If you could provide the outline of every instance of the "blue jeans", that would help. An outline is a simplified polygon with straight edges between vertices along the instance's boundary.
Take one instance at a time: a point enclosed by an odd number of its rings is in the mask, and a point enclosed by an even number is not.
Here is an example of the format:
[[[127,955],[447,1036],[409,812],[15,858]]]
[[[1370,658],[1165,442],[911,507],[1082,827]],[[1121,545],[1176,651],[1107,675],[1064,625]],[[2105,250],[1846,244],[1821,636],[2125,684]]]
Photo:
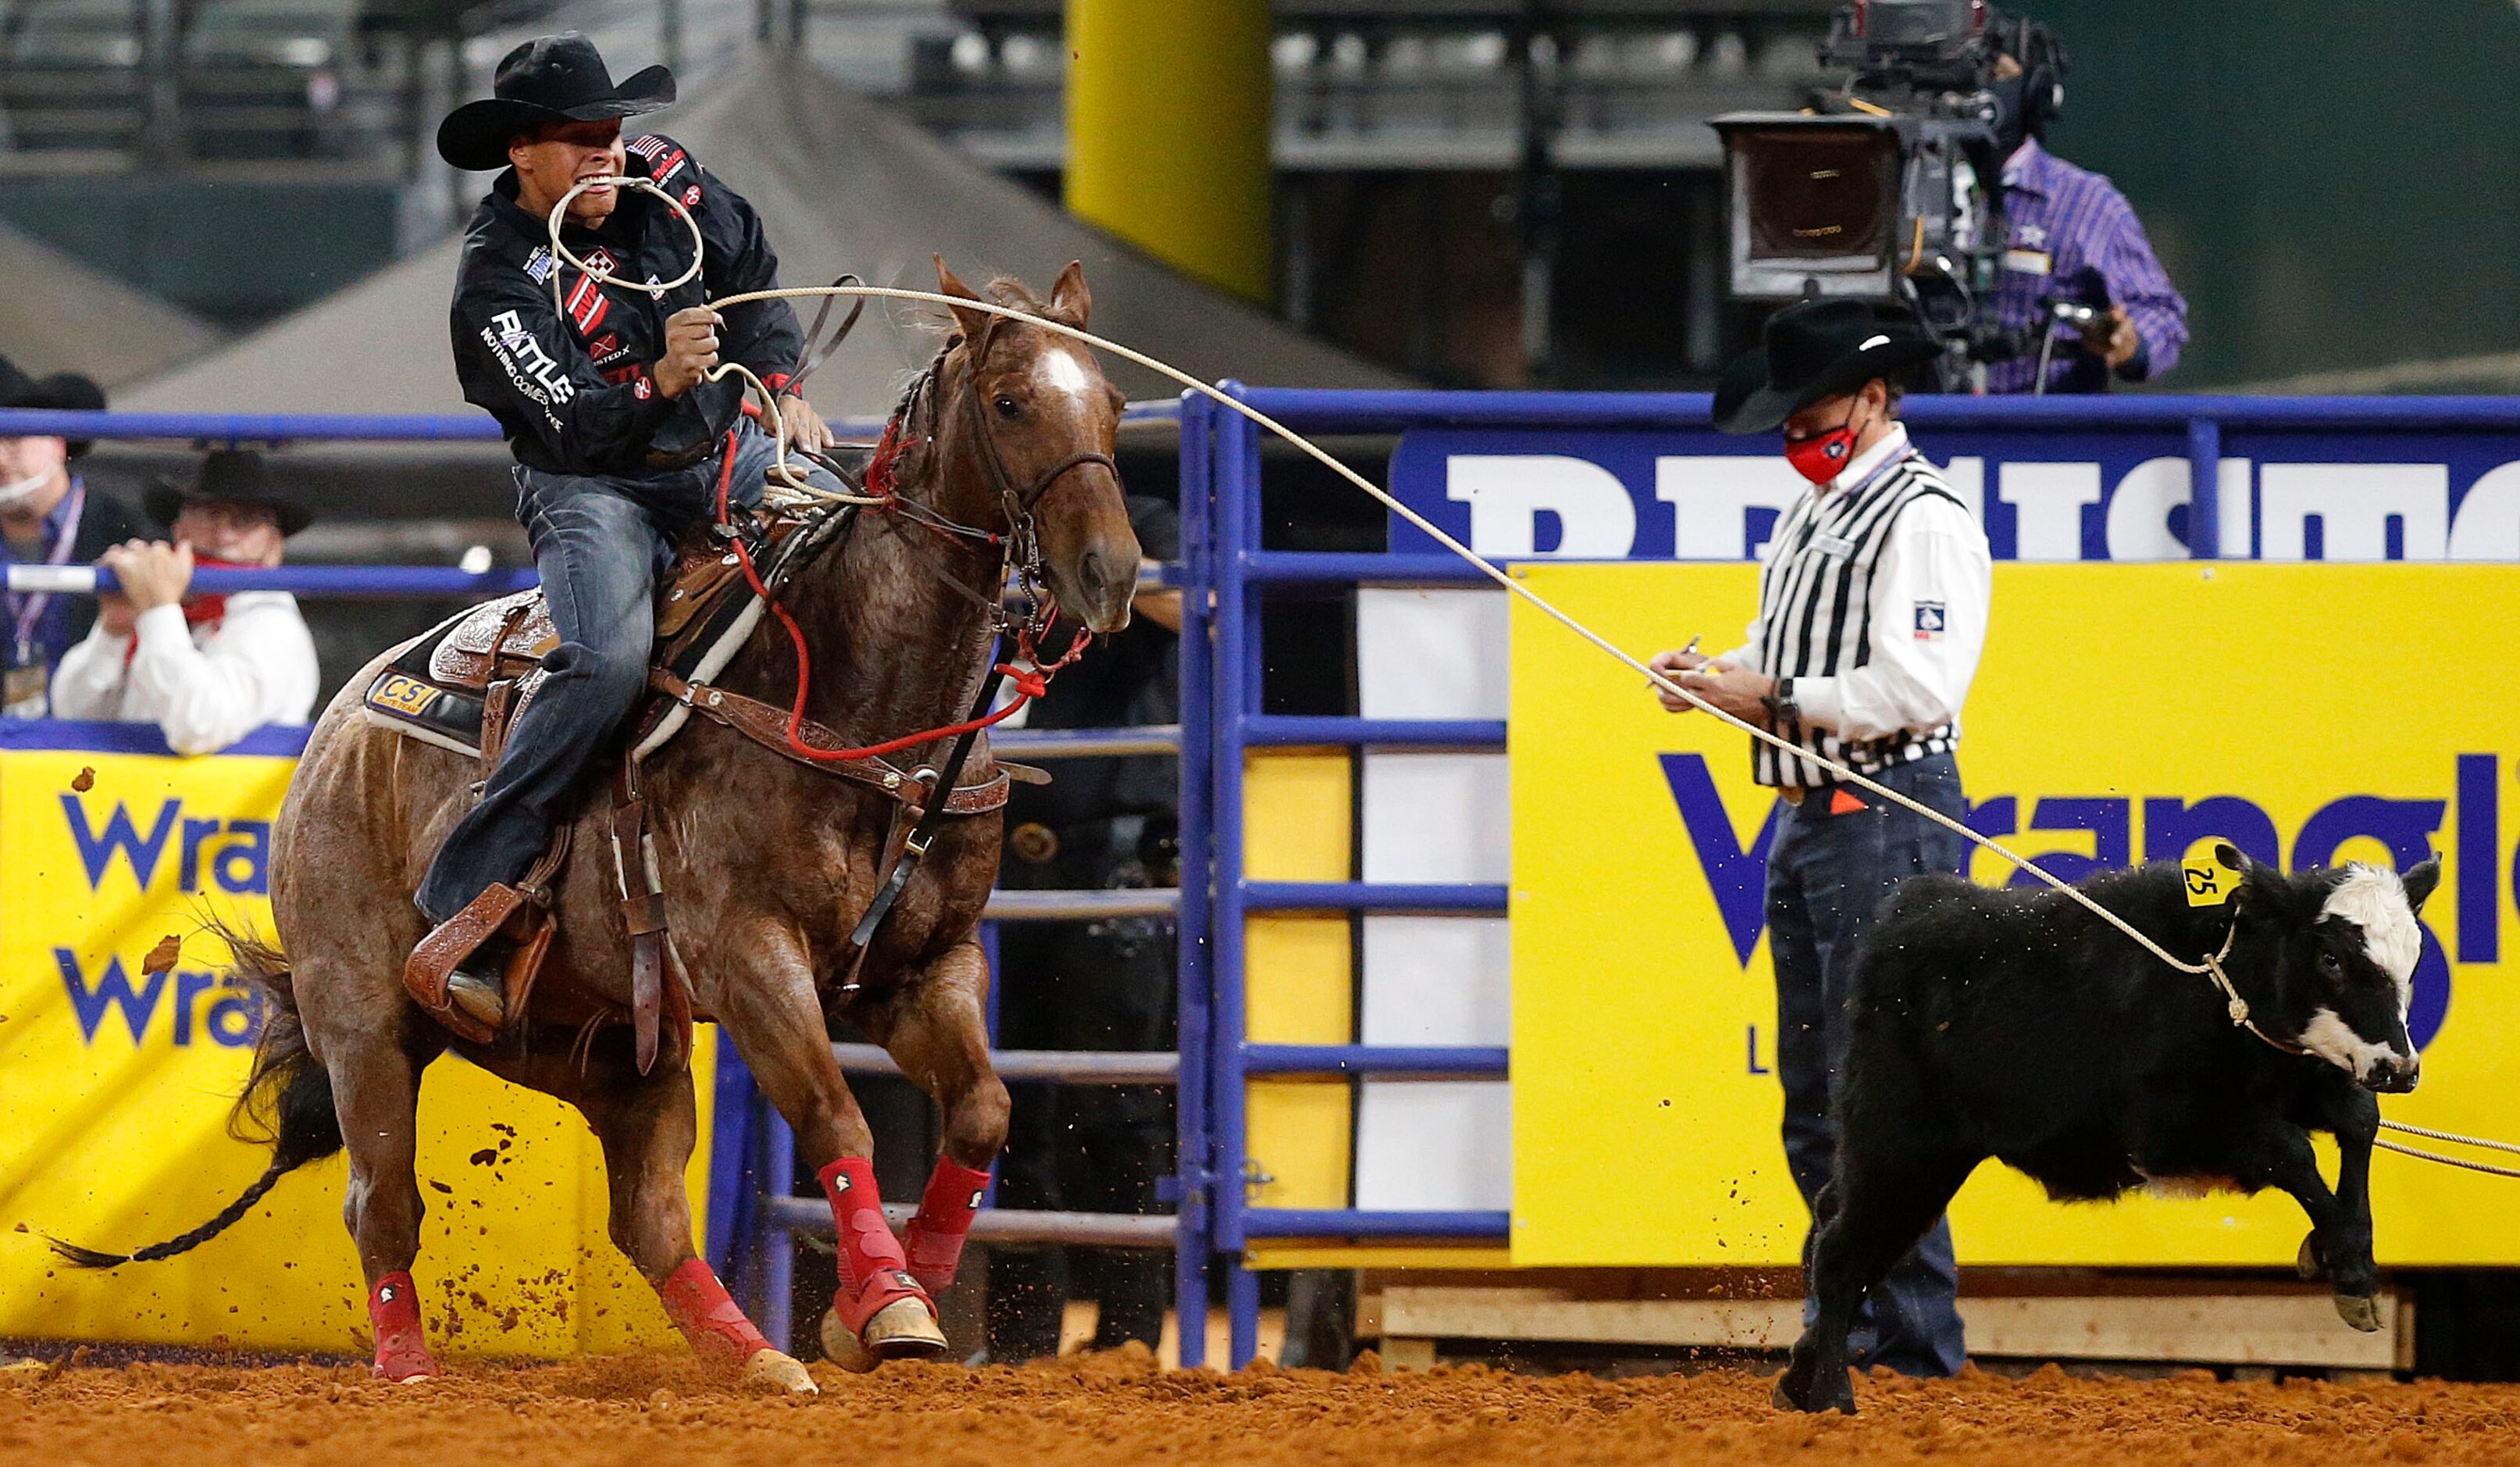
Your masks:
[[[1828,1109],[1834,1077],[1842,1073],[1849,1048],[1848,1006],[1855,955],[1882,901],[1905,878],[1929,872],[1960,872],[1968,849],[1963,838],[1868,795],[1865,809],[1832,814],[1827,791],[1786,809],[1769,860],[1765,907],[1778,1001],[1778,1070],[1786,1096],[1782,1131],[1790,1171],[1808,1206],[1814,1208],[1831,1172],[1838,1134]],[[1957,1268],[1947,1220],[1941,1219],[1872,1291],[1851,1337],[1850,1361],[1865,1369],[1879,1363],[1911,1377],[1955,1375],[1966,1357],[1961,1323],[1956,1307]],[[1957,819],[1966,811],[1955,759],[1943,754],[1873,774],[1874,780]],[[1810,1240],[1807,1234],[1803,1255],[1808,1277]],[[1806,1298],[1807,1323],[1815,1306]]]
[[[443,923],[492,884],[516,884],[543,851],[586,771],[643,703],[653,637],[655,576],[671,564],[673,543],[693,523],[713,513],[721,453],[686,470],[643,479],[555,474],[518,466],[518,519],[525,526],[559,642],[542,661],[546,681],[511,727],[506,745],[479,802],[455,827],[437,853],[415,900],[431,923]],[[776,448],[769,436],[746,422],[739,438],[731,501],[747,508],[758,504]],[[826,489],[842,487],[830,473],[816,468],[807,477]]]

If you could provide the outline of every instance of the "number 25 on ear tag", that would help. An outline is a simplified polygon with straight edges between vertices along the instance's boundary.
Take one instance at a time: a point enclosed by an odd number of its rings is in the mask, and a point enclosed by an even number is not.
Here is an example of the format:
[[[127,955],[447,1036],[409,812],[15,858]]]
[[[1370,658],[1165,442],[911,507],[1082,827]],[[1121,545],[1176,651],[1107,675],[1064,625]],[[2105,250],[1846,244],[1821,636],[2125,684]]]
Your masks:
[[[2227,866],[2213,853],[2182,861],[2182,878],[2188,904],[2192,906],[2213,906],[2225,903],[2238,888],[2241,873]]]

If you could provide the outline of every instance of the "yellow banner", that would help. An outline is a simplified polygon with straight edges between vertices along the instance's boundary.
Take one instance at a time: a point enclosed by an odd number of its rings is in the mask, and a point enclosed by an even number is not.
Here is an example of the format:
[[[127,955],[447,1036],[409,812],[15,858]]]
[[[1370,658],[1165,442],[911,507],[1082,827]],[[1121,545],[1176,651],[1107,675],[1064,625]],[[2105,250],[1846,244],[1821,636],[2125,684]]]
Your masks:
[[[217,1212],[262,1171],[268,1151],[230,1139],[225,1124],[263,1017],[259,998],[224,978],[225,946],[200,929],[210,912],[269,934],[269,832],[293,765],[288,758],[11,750],[0,758],[0,1336],[349,1353],[368,1328],[356,1253],[340,1217],[345,1165],[338,1158],[303,1169],[222,1236],[178,1259],[92,1273],[64,1266],[38,1234],[119,1251],[180,1234]],[[420,1110],[419,1172],[428,1213],[416,1273],[432,1341],[452,1355],[547,1355],[667,1346],[676,1341],[652,1291],[608,1240],[601,1150],[576,1112],[448,1057],[426,1072]],[[703,1138],[689,1172],[696,1215],[704,1215],[714,1030],[704,1031],[697,1070]],[[149,960],[166,938],[180,940],[171,966]]]
[[[2184,858],[2210,835],[2290,869],[2353,859],[2408,865],[2437,850],[2447,874],[2429,907],[2410,1025],[2426,1055],[2420,1091],[2382,1100],[2385,1117],[2417,1124],[2520,1140],[2510,1097],[2520,1086],[2520,931],[2513,908],[2515,818],[2505,818],[2520,732],[2520,685],[2503,675],[2520,611],[2520,568],[2479,566],[1998,565],[1991,644],[1967,707],[1959,763],[1977,826],[2070,878],[2099,865]],[[1524,1265],[1792,1264],[1807,1223],[1779,1143],[1774,992],[1762,922],[1764,853],[1778,802],[1750,781],[1745,737],[1700,715],[1666,715],[1639,678],[1517,603],[1511,640],[1514,1262]],[[1963,1264],[2289,1264],[2307,1226],[2298,1206],[2278,1193],[2065,1208],[1994,1163],[1981,1168],[1951,1210]],[[1755,602],[1754,565],[1543,565],[1516,572],[1547,597],[1640,656],[1704,636],[1709,651],[1732,646]],[[2373,1164],[2378,1258],[2391,1265],[2520,1265],[2511,1182],[2382,1153]],[[2000,884],[2010,869],[1981,850],[1971,875]]]

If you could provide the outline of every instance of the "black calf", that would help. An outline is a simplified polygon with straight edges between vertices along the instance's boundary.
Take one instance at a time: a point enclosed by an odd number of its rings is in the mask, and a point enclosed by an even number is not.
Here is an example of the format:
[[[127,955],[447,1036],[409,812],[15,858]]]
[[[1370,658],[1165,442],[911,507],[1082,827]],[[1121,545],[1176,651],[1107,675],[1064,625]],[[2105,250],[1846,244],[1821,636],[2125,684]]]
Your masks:
[[[2105,1200],[2151,1183],[2282,1189],[2301,1204],[2313,1224],[2299,1258],[2305,1277],[2328,1276],[2343,1319],[2361,1331],[2379,1327],[2366,1175],[2379,1114],[2373,1092],[2411,1090],[2419,1066],[2404,1023],[2421,934],[2415,916],[2440,876],[2432,860],[2404,875],[2356,864],[2288,878],[2223,846],[2219,853],[2245,877],[2225,904],[2191,906],[2177,863],[2095,877],[2082,890],[2173,952],[2193,962],[2232,941],[2225,967],[2266,1040],[2233,1024],[2212,979],[2170,968],[2080,904],[2049,889],[1987,889],[1939,875],[1909,881],[1890,900],[1870,936],[1854,988],[1850,1060],[1832,1097],[1841,1131],[1832,1179],[1822,1195],[1809,1283],[1819,1308],[1774,1392],[1779,1406],[1855,1410],[1847,1370],[1847,1330],[1866,1293],[1941,1214],[1971,1171],[1990,1155],[2032,1176],[2058,1201]],[[2332,1193],[2316,1167],[2309,1131],[2334,1133],[2343,1162]]]

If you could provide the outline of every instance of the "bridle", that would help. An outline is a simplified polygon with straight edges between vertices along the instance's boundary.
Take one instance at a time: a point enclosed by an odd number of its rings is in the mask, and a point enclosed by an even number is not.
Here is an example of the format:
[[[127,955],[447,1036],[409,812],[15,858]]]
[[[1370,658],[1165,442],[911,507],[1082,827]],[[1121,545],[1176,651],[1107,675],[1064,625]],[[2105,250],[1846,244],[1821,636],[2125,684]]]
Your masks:
[[[953,335],[906,389],[886,423],[865,476],[867,491],[878,501],[877,508],[943,536],[1004,547],[995,585],[1003,586],[1012,573],[1034,608],[1021,623],[1006,619],[1001,598],[971,586],[941,566],[935,573],[963,596],[990,608],[1000,633],[1013,633],[1026,652],[1057,617],[1057,605],[1047,586],[1035,514],[1038,504],[1061,479],[1081,468],[1100,466],[1118,480],[1118,467],[1112,454],[1094,449],[1075,451],[1044,467],[1018,489],[995,436],[988,404],[979,388],[980,368],[998,333],[984,328],[976,342]],[[1005,518],[1004,530],[965,524],[899,490],[897,462],[914,437],[932,449],[941,437],[941,383],[953,352],[968,345],[961,390],[979,459]]]

